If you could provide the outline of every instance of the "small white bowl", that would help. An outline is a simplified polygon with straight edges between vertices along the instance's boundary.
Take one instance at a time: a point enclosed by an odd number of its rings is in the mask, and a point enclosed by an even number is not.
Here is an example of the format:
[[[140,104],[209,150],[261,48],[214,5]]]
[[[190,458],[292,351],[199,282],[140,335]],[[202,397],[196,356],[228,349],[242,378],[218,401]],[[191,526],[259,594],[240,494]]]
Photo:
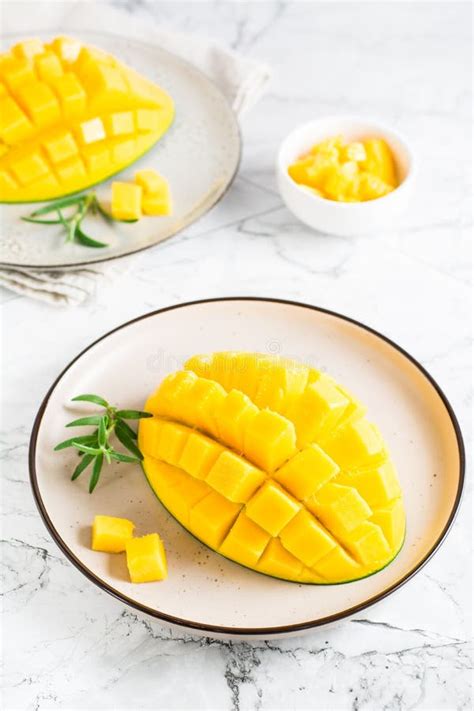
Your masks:
[[[394,223],[404,211],[413,192],[415,172],[415,163],[413,154],[406,141],[398,132],[380,123],[350,116],[333,116],[315,120],[296,128],[281,144],[277,160],[277,178],[280,192],[286,205],[302,222],[319,231],[342,236],[353,236],[358,234],[371,233],[393,227]],[[364,202],[339,202],[318,197],[296,183],[288,174],[288,167],[316,143],[339,134],[343,135],[345,140],[350,141],[376,137],[384,139],[390,147],[396,163],[400,184],[395,190],[383,197]]]

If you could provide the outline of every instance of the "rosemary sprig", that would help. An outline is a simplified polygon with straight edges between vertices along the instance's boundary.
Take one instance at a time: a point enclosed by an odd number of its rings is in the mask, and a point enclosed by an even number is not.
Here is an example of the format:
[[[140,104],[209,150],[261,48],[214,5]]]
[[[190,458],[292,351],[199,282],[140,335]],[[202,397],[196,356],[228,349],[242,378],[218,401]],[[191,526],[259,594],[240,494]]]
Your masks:
[[[89,193],[67,197],[51,202],[28,215],[21,218],[25,222],[43,225],[59,224],[63,225],[66,235],[65,243],[75,242],[87,247],[98,248],[108,247],[108,244],[94,239],[85,233],[82,228],[82,223],[87,214],[98,214],[108,221],[118,221],[101,206],[94,191]],[[55,213],[56,217],[43,217]],[[65,210],[69,211],[67,215],[63,214]]]
[[[90,434],[73,437],[59,443],[53,450],[57,451],[71,447],[77,450],[81,460],[74,470],[71,479],[75,480],[92,464],[92,471],[89,482],[89,492],[92,493],[98,482],[105,461],[110,464],[112,460],[120,462],[137,462],[142,460],[143,456],[136,442],[137,434],[128,424],[125,420],[136,420],[153,416],[151,413],[133,410],[121,410],[111,405],[103,397],[93,394],[85,394],[74,397],[72,401],[84,401],[94,403],[102,408],[103,412],[75,419],[65,426],[69,427],[93,426],[95,429]],[[115,449],[111,442],[113,434],[127,450],[130,454],[123,453]]]

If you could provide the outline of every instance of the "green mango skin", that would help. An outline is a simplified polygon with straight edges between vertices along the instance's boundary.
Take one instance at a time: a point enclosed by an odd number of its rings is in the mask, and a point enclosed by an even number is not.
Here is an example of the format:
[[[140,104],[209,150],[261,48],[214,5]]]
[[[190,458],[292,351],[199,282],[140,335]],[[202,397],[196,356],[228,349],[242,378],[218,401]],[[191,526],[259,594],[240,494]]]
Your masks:
[[[144,474],[145,478],[153,493],[159,502],[168,513],[195,539],[217,554],[237,565],[263,576],[268,577],[298,585],[322,586],[345,585],[371,577],[388,567],[398,556],[404,545],[406,537],[406,527],[402,542],[399,548],[391,560],[380,568],[366,575],[348,580],[343,580],[335,582],[326,582],[295,581],[265,573],[254,568],[245,565],[225,556],[217,550],[210,547],[180,523],[164,505],[149,481],[143,463],[141,463],[142,470]]]

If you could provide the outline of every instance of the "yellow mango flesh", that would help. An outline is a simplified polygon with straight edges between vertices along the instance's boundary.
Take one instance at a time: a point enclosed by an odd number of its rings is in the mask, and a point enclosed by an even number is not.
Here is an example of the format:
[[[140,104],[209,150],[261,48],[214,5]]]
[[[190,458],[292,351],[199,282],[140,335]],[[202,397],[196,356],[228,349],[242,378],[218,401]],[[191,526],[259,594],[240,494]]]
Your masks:
[[[151,582],[164,580],[167,576],[167,564],[165,551],[163,543],[158,534],[154,533],[137,538],[133,538],[127,541],[126,546],[126,559],[131,581],[135,583]]]
[[[288,174],[299,185],[320,197],[336,201],[349,202],[366,201],[382,197],[397,187],[399,183],[394,158],[388,145],[383,139],[373,138],[345,143],[340,135],[323,141],[315,145],[305,154],[288,167]]]
[[[116,553],[125,551],[127,541],[133,537],[134,524],[130,521],[126,519],[102,515],[96,515],[92,527],[92,550],[99,551]]]
[[[162,503],[197,538],[226,557],[259,572],[291,581],[318,584],[346,582],[362,578],[386,566],[400,550],[405,534],[405,517],[399,481],[380,432],[365,418],[365,409],[348,391],[329,376],[304,365],[274,356],[231,352],[193,356],[186,364],[186,369],[167,376],[144,406],[154,417],[139,421],[139,444],[144,456],[143,466],[148,481]]]
[[[0,55],[0,202],[22,202],[47,200],[79,191],[102,181],[126,167],[153,146],[168,128],[174,117],[174,103],[165,91],[110,55],[71,38],[58,38],[44,45],[40,40],[27,40],[16,45],[7,53]]]

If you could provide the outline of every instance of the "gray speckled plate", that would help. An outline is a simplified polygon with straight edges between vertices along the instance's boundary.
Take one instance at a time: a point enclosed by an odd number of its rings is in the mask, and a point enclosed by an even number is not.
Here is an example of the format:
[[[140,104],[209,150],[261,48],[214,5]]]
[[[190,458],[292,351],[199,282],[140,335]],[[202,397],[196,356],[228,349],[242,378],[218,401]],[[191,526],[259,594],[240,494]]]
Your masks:
[[[95,237],[111,244],[107,249],[99,250],[76,245],[64,245],[63,232],[56,226],[38,226],[22,222],[19,217],[32,211],[31,204],[0,205],[0,261],[3,265],[23,267],[70,267],[103,261],[127,255],[154,245],[172,236],[208,211],[223,195],[233,180],[239,164],[241,145],[239,129],[235,116],[223,95],[213,83],[196,68],[176,56],[153,45],[97,32],[84,32],[79,35],[83,41],[100,47],[117,55],[120,59],[159,84],[173,97],[176,107],[175,123],[150,152],[120,174],[121,179],[133,178],[134,171],[143,167],[154,167],[170,181],[174,204],[174,214],[169,217],[143,219],[131,225],[115,222],[111,228],[99,218],[91,218],[86,231]],[[104,200],[110,193],[110,181],[106,181],[97,191]],[[23,36],[10,35],[3,41],[9,45]]]
[[[266,637],[296,633],[342,619],[364,609],[398,589],[424,565],[446,536],[459,504],[464,474],[463,442],[456,418],[439,387],[417,362],[393,342],[353,320],[312,306],[267,299],[238,298],[205,301],[181,305],[148,314],[114,330],[86,349],[60,375],[43,402],[34,425],[30,449],[30,475],[38,507],[51,534],[69,560],[94,583],[127,604],[162,621],[213,636]],[[397,467],[403,489],[407,518],[406,541],[399,555],[387,568],[369,578],[346,584],[327,586],[300,585],[271,578],[239,566],[206,548],[179,525],[156,499],[139,467],[132,465],[109,466],[92,496],[88,495],[85,476],[71,484],[69,477],[78,456],[69,450],[54,454],[53,446],[66,437],[64,424],[89,408],[69,401],[80,392],[98,392],[123,407],[140,407],[165,374],[176,369],[193,353],[227,349],[282,353],[327,370],[367,404],[370,417],[379,425]],[[93,552],[90,548],[90,526],[96,513],[128,517],[136,523],[138,535],[158,530],[164,538],[169,564],[169,577],[165,582],[134,585],[128,581],[124,556]]]

